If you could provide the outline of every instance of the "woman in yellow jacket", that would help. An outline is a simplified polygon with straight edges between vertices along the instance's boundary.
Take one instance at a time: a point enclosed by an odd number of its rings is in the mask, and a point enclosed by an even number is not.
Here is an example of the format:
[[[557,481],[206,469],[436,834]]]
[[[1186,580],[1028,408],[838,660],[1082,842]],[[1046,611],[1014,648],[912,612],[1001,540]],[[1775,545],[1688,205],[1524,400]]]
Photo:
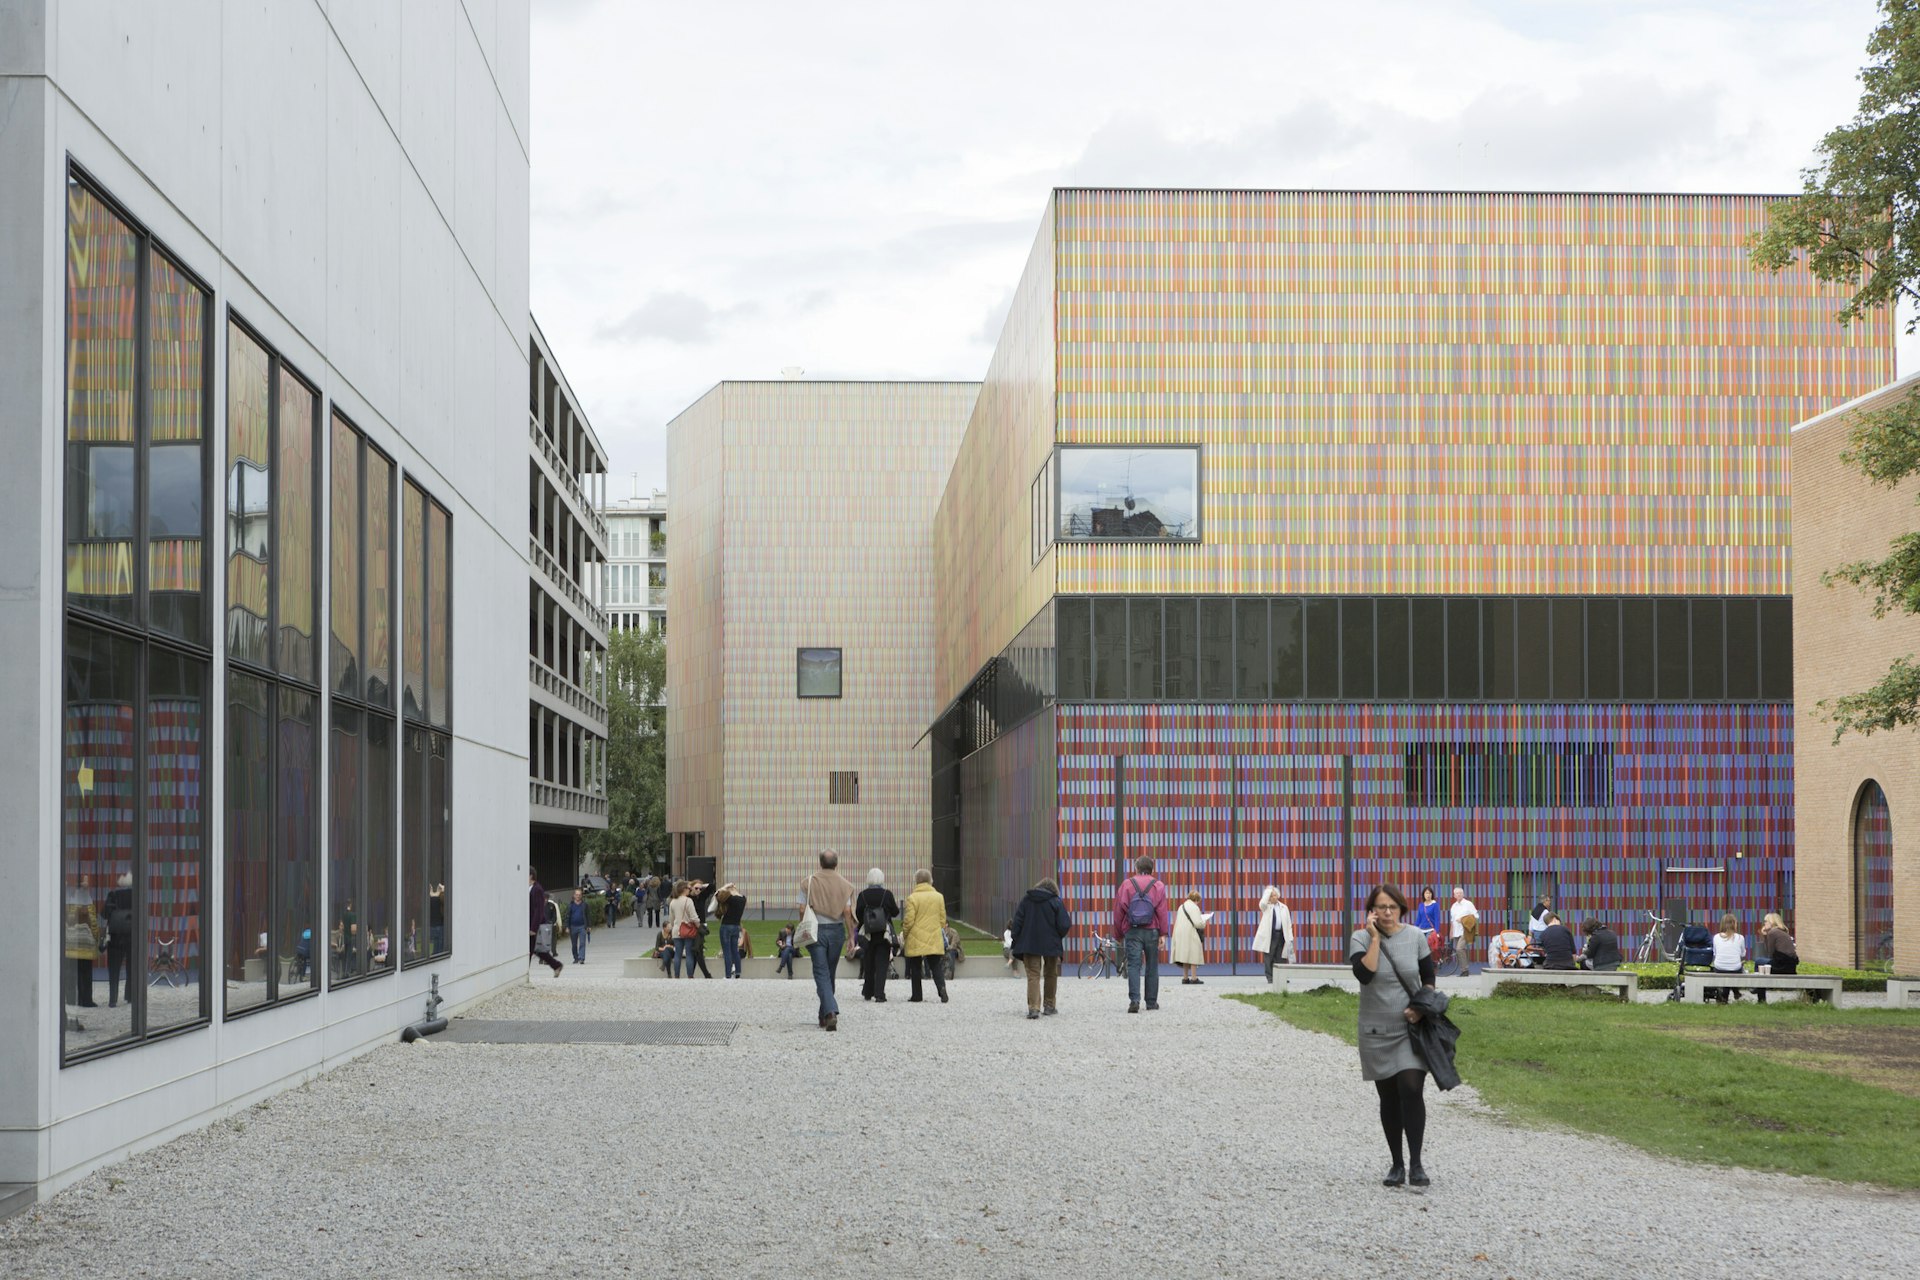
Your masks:
[[[910,1002],[921,1002],[923,973],[932,978],[941,1002],[948,1002],[945,974],[945,953],[943,933],[947,920],[944,898],[932,885],[929,871],[922,869],[915,872],[913,889],[907,898],[902,913],[903,950],[907,960],[907,975],[911,983]]]
[[[67,1004],[83,1008],[95,1007],[93,970],[100,953],[101,930],[92,904],[83,898],[69,903],[66,908],[64,954],[69,964]]]

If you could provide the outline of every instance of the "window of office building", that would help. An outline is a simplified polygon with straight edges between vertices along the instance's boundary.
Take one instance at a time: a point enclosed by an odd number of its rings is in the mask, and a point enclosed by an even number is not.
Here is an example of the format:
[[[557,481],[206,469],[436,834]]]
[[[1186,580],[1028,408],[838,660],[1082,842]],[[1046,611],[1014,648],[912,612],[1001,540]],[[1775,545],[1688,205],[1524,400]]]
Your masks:
[[[396,907],[394,709],[392,620],[394,464],[336,409],[329,424],[330,722],[327,757],[330,788],[328,823],[328,887],[324,950],[331,986],[393,971],[404,949],[421,945],[419,936]]]
[[[450,514],[409,479],[401,487],[403,739],[401,743],[402,897],[398,918],[402,932],[403,964],[409,965],[449,953],[452,947],[450,833],[451,777],[451,581]],[[369,739],[368,748],[376,753],[392,747]]]
[[[800,698],[838,698],[842,696],[842,650],[838,648],[799,648],[796,659],[796,696]]]
[[[72,1060],[207,1020],[210,1013],[201,892],[206,870],[204,755],[210,655],[204,564],[210,485],[208,471],[211,294],[76,171],[68,184],[64,417],[65,624],[62,681],[60,930],[55,938],[63,998],[63,1060]]]
[[[1199,449],[1190,446],[1124,447],[1096,446],[1061,446],[1056,453],[1057,493],[1053,522],[1059,540],[1199,540]]]
[[[857,771],[830,771],[829,776],[829,803],[838,804],[859,804],[859,775]]]
[[[317,989],[314,941],[318,920],[316,712],[317,511],[319,398],[307,383],[241,323],[230,317],[227,329],[226,614],[227,657],[224,902],[226,924],[222,962],[225,1012],[230,1016]]]

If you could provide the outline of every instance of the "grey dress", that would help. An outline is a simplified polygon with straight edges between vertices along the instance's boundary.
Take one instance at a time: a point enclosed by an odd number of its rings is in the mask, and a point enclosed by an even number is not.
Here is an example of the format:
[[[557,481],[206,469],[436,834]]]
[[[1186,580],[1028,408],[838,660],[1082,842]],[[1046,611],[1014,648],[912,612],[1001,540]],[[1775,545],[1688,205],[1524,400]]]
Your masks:
[[[1415,1051],[1404,1014],[1410,1003],[1410,987],[1417,990],[1420,984],[1419,963],[1429,953],[1426,933],[1409,925],[1403,925],[1395,934],[1381,939],[1378,970],[1372,980],[1361,987],[1358,1014],[1358,1046],[1364,1080],[1377,1081],[1407,1070],[1426,1071],[1426,1066]],[[1364,928],[1352,934],[1349,945],[1349,961],[1364,955],[1369,947],[1369,935]]]

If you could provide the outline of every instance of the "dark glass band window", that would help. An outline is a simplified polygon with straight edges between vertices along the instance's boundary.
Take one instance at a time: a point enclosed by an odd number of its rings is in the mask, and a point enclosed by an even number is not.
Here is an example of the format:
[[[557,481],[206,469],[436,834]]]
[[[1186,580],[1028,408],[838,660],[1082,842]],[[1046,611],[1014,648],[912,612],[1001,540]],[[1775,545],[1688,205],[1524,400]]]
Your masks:
[[[398,912],[400,962],[404,968],[451,953],[453,939],[451,889],[451,619],[451,514],[410,478],[400,483],[402,616],[401,835],[401,897]],[[392,747],[376,735],[369,738],[368,750],[376,756]],[[369,803],[392,803],[374,794]]]
[[[1774,597],[1085,597],[1058,597],[1058,699],[1078,701],[1471,701],[1475,702],[1780,701],[1791,700],[1791,600]]]

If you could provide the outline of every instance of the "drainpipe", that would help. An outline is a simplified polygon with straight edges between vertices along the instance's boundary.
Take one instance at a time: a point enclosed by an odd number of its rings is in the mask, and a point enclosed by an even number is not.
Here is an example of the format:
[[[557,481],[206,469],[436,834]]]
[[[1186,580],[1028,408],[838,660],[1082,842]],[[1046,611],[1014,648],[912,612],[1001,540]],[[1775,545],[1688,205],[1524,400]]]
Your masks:
[[[436,1016],[443,999],[438,992],[438,974],[430,975],[431,986],[426,998],[426,1013],[423,1020],[404,1029],[401,1037],[403,1043],[411,1043],[420,1038],[444,1030],[448,1024],[447,1018]]]

